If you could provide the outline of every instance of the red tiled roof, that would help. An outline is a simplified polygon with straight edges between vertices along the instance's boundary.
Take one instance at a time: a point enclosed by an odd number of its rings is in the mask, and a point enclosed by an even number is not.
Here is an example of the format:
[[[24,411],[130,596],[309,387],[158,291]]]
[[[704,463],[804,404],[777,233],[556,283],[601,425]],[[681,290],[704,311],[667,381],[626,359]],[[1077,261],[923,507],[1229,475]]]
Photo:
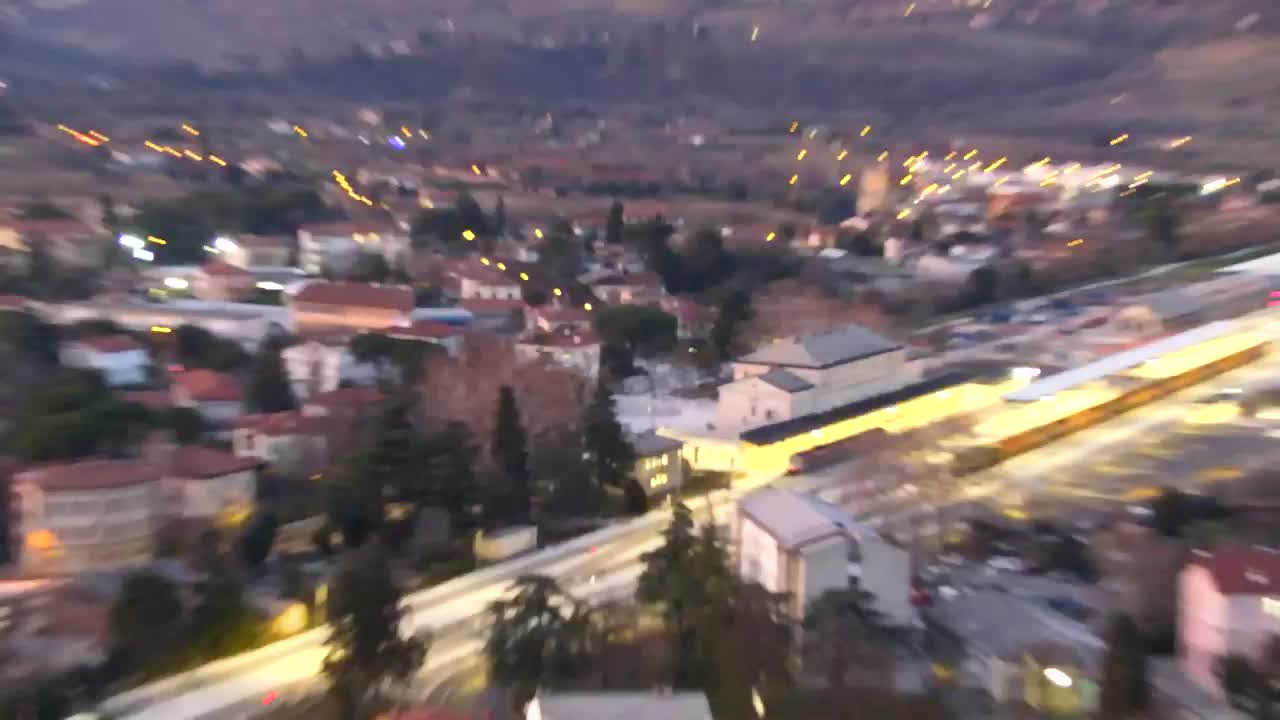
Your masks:
[[[131,391],[122,393],[122,397],[125,401],[135,403],[144,407],[150,410],[161,410],[173,407],[172,399],[170,393],[162,390],[151,390],[149,391]]]
[[[281,412],[245,415],[236,420],[235,427],[241,429],[247,429],[264,435],[276,437],[292,435],[314,435],[321,434],[324,430],[325,422],[324,418],[305,416],[298,411],[285,411]]]
[[[160,466],[138,459],[88,460],[70,463],[50,464],[28,468],[16,474],[14,479],[20,482],[30,482],[47,491],[77,491],[104,490],[127,487],[158,481],[162,475]]]
[[[172,476],[187,478],[206,479],[220,477],[253,469],[259,467],[263,462],[257,458],[237,456],[226,452],[197,446],[183,446],[175,449],[170,467]]]
[[[204,275],[230,277],[237,276],[241,277],[251,275],[248,271],[225,262],[216,260],[205,263],[201,268],[201,271]]]
[[[463,329],[442,323],[426,320],[417,320],[407,327],[391,327],[382,331],[384,335],[394,338],[415,339],[442,339],[463,334]]]
[[[1190,562],[1200,565],[1209,571],[1220,593],[1224,595],[1272,595],[1280,593],[1280,553],[1254,548],[1235,548],[1218,550],[1208,554],[1196,553]]]
[[[340,388],[316,395],[306,401],[305,405],[312,405],[329,407],[342,406],[351,407],[376,404],[384,399],[384,395],[376,388],[368,387],[350,387],[346,388]]]
[[[477,314],[493,314],[508,313],[525,308],[524,300],[481,298],[473,298],[459,301],[459,306],[468,311]]]
[[[391,310],[407,313],[414,309],[414,298],[412,290],[405,286],[382,285],[340,282],[312,282],[303,287],[294,297],[295,303],[311,303],[325,305],[364,307]]]
[[[480,284],[495,286],[509,286],[518,285],[518,281],[513,277],[507,275],[502,271],[494,267],[476,263],[467,263],[455,266],[446,272],[450,276],[459,279],[467,279]]]
[[[237,402],[244,399],[240,383],[233,375],[205,369],[196,369],[174,374],[173,385],[183,390],[190,399],[199,402]]]
[[[79,338],[73,341],[101,353],[116,353],[142,350],[143,346],[132,337],[125,335],[102,335]]]

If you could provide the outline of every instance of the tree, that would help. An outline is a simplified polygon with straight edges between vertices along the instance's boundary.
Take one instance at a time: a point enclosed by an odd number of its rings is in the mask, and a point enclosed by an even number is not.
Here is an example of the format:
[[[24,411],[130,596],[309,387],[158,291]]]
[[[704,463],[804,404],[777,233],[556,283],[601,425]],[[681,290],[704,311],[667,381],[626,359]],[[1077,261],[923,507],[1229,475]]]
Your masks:
[[[683,265],[680,282],[682,290],[690,292],[702,292],[716,285],[732,272],[732,258],[726,253],[720,232],[714,229],[704,229],[695,232],[683,257]]]
[[[814,647],[827,672],[828,687],[837,693],[843,691],[849,669],[859,651],[882,629],[883,619],[873,606],[874,600],[869,593],[856,587],[841,590],[829,590],[818,597],[809,608],[804,621],[804,628],[814,641]]]
[[[631,477],[636,458],[634,450],[617,418],[613,396],[607,384],[598,381],[592,400],[585,410],[582,426],[586,458],[590,466],[591,474],[597,484],[602,487],[622,488]]]
[[[816,214],[818,222],[825,225],[835,225],[855,215],[856,211],[853,193],[833,188],[827,188],[819,194],[816,203]]]
[[[205,368],[223,372],[241,369],[249,364],[250,358],[238,342],[220,337],[199,326],[187,325],[179,325],[173,332],[173,357],[180,364],[188,368]]]
[[[1189,498],[1186,494],[1175,488],[1165,488],[1161,493],[1152,503],[1151,526],[1163,536],[1172,538],[1181,536],[1186,527],[1190,524],[1192,517]]]
[[[968,302],[973,305],[983,305],[995,301],[997,297],[999,278],[998,274],[994,268],[986,266],[974,269],[970,274],[967,280]]]
[[[496,201],[493,216],[493,224],[494,234],[500,237],[506,232],[507,221],[505,207],[505,201],[503,196],[499,195]]]
[[[1218,661],[1214,669],[1215,675],[1224,694],[1234,708],[1241,709],[1248,708],[1253,691],[1257,685],[1256,673],[1247,657],[1237,654],[1232,654],[1223,657]]]
[[[624,226],[624,206],[620,201],[615,199],[610,206],[607,221],[605,235],[605,243],[612,245],[619,245],[622,241]]]
[[[272,340],[266,340],[262,345],[254,361],[246,394],[249,406],[256,412],[271,413],[295,409],[297,405],[288,376],[283,363],[280,343]]]
[[[1140,631],[1135,622],[1128,615],[1120,614],[1111,619],[1106,635],[1106,653],[1103,661],[1099,708],[1099,717],[1103,720],[1121,720],[1132,717],[1148,707],[1151,695],[1149,684],[1146,652]]]
[[[255,513],[246,525],[239,539],[238,549],[240,559],[244,567],[254,570],[259,569],[269,556],[274,542],[279,523],[275,513],[268,511]]]
[[[587,609],[550,577],[528,574],[517,579],[508,593],[509,599],[495,600],[490,606],[491,630],[485,649],[491,676],[495,683],[512,689],[516,705],[521,706],[531,698],[540,686],[557,686],[574,679],[590,667],[593,654],[590,614]]]
[[[641,305],[614,305],[593,314],[593,322],[596,332],[607,342],[624,345],[642,357],[671,351],[677,343],[677,321],[674,316],[660,309]]]
[[[615,382],[637,374],[634,355],[629,345],[616,341],[605,340],[601,345],[600,358],[600,367],[609,380]]]
[[[27,202],[20,208],[19,217],[23,220],[70,220],[74,219],[73,215],[61,207],[46,200],[40,199]]]
[[[1167,194],[1162,193],[1147,200],[1142,206],[1140,213],[1142,221],[1151,240],[1157,244],[1171,250],[1176,249],[1180,242],[1181,221],[1177,211]]]
[[[180,444],[195,444],[203,434],[206,427],[204,416],[197,410],[187,407],[175,407],[164,410],[159,416],[158,425],[173,434],[174,441]]]
[[[109,612],[110,646],[136,668],[152,659],[164,656],[176,640],[182,622],[183,608],[177,588],[172,582],[151,571],[139,571],[127,575],[116,595]]]
[[[33,243],[30,248],[27,259],[26,280],[28,292],[34,297],[41,298],[46,298],[50,296],[50,289],[54,286],[57,276],[57,266],[46,245],[42,243]]]
[[[531,502],[531,482],[527,464],[528,457],[526,433],[519,413],[513,389],[505,384],[499,391],[495,427],[491,446],[493,458],[506,483],[502,496],[497,520],[506,524],[517,524],[526,523],[530,520]]]
[[[348,553],[331,584],[328,607],[331,628],[323,670],[330,683],[330,690],[343,710],[343,717],[359,719],[373,717],[389,687],[409,680],[424,662],[429,646],[429,637],[404,638],[400,635],[403,618],[400,589],[394,579],[387,554],[380,542],[374,541]]]
[[[184,650],[191,663],[202,664],[208,661],[251,649],[259,644],[265,635],[264,625],[245,597],[244,587],[234,575],[224,572],[215,572],[197,586],[197,599],[191,614],[191,636],[187,639]]]
[[[722,361],[737,355],[740,349],[740,327],[754,315],[751,306],[751,297],[745,290],[735,289],[725,295],[719,305],[715,321],[711,329],[709,338],[717,361]]]
[[[391,274],[391,269],[384,255],[376,252],[361,252],[347,275],[349,280],[368,283],[386,283]]]
[[[465,424],[455,421],[448,423],[441,429],[427,436],[422,451],[426,482],[418,501],[422,504],[438,506],[449,512],[454,522],[464,529],[471,527],[476,520],[474,508],[483,500],[473,469],[478,452],[473,436]]]

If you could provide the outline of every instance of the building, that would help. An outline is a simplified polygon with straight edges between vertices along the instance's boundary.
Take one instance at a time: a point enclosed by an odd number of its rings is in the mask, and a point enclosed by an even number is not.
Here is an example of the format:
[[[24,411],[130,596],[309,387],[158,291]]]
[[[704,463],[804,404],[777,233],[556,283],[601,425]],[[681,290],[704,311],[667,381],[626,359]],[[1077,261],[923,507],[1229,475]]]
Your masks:
[[[246,517],[253,509],[257,492],[257,471],[263,463],[258,457],[244,457],[208,448],[194,447],[174,448],[167,472],[161,484],[166,518],[204,521],[210,523]]]
[[[227,263],[246,270],[253,268],[277,268],[290,266],[296,240],[285,236],[266,236],[245,234],[224,238],[228,241],[221,249],[222,255]]]
[[[295,398],[305,399],[321,393],[329,392],[347,384],[366,385],[375,383],[378,379],[378,369],[373,363],[361,363],[354,357],[346,343],[329,343],[317,341],[308,341],[283,349],[281,355]]]
[[[204,264],[193,274],[190,284],[192,294],[200,300],[224,302],[235,302],[251,295],[255,289],[255,278],[250,272],[241,267],[222,261],[212,261]]]
[[[465,336],[465,331],[461,328],[451,325],[426,319],[416,319],[409,327],[394,327],[385,329],[382,333],[391,339],[431,343],[442,347],[451,357],[456,357],[462,353]]]
[[[1215,671],[1218,661],[1229,654],[1257,658],[1269,640],[1280,633],[1280,553],[1262,548],[1234,548],[1218,550],[1212,553],[1197,551],[1178,576],[1178,626],[1179,660],[1185,674],[1206,691],[1221,697],[1222,693]]]
[[[64,366],[98,371],[107,385],[114,387],[146,384],[151,364],[147,350],[135,338],[125,335],[101,335],[81,338],[63,343],[59,350],[60,361]]]
[[[922,374],[919,362],[908,362],[906,348],[857,325],[849,325],[832,330],[774,341],[733,362],[733,381],[719,388],[718,418],[721,429],[747,429],[823,412],[872,397],[892,392],[917,382]]]
[[[713,720],[709,703],[705,693],[696,691],[664,692],[638,692],[538,693],[525,708],[524,720],[632,720]]]
[[[496,267],[467,263],[463,263],[446,270],[446,275],[452,290],[457,298],[463,300],[479,299],[518,300],[523,299],[523,291],[518,279],[508,275]]]
[[[551,332],[561,330],[566,328],[578,331],[590,331],[593,325],[591,313],[581,308],[547,304],[541,306],[529,308],[525,313],[526,329],[531,332]]]
[[[525,327],[524,314],[526,307],[523,300],[503,299],[486,299],[477,298],[459,301],[459,306],[472,316],[472,324],[476,329],[494,332],[516,332]]]
[[[292,329],[292,317],[288,308],[259,305],[207,302],[198,300],[171,300],[161,303],[130,299],[110,300],[98,298],[92,301],[43,305],[39,311],[46,321],[57,324],[69,325],[92,320],[108,320],[135,332],[147,332],[153,327],[175,328],[185,324],[200,327],[218,336],[236,341],[249,349],[255,348],[265,339]]]
[[[360,253],[373,253],[382,255],[390,267],[398,267],[411,248],[409,233],[393,221],[344,221],[339,222],[303,225],[298,231],[299,264],[306,273],[314,275],[321,274],[327,267],[339,269],[351,266]]]
[[[274,475],[287,478],[308,477],[326,468],[328,453],[327,431],[331,425],[322,418],[305,416],[299,411],[285,411],[276,413],[245,415],[238,419],[232,431],[232,450],[236,456],[261,460]]]
[[[666,294],[661,280],[656,274],[649,272],[628,273],[624,272],[608,275],[593,282],[590,286],[594,294],[604,302],[612,304],[630,304],[655,305],[665,298]]]
[[[170,390],[174,407],[194,408],[208,422],[216,426],[225,426],[244,413],[244,399],[240,382],[232,375],[205,369],[194,369],[173,374]]]
[[[600,338],[591,331],[579,331],[568,327],[552,332],[529,333],[513,346],[517,362],[550,362],[575,371],[592,380],[598,378],[602,343]]]
[[[0,262],[11,267],[25,267],[32,247],[41,246],[59,263],[81,266],[98,265],[102,261],[105,236],[87,224],[75,219],[0,220]]]
[[[12,546],[21,572],[32,574],[69,574],[122,567],[144,562],[152,558],[155,529],[160,523],[159,482],[162,472],[158,465],[137,459],[121,460],[94,460],[43,466],[15,473],[12,480]]]
[[[414,296],[410,287],[389,285],[318,281],[309,283],[290,298],[289,305],[294,327],[300,332],[315,330],[340,331],[354,333],[364,331],[380,331],[388,327],[409,325],[414,307]]]
[[[636,458],[633,477],[650,498],[666,496],[678,492],[684,481],[682,450],[683,445],[681,441],[658,435],[652,431],[631,438],[631,442]]]

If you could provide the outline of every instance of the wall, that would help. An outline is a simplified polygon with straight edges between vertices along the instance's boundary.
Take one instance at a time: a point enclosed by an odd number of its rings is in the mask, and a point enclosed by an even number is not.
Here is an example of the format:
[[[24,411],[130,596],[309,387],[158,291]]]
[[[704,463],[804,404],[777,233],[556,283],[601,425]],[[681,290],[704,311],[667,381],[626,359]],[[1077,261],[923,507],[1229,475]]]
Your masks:
[[[753,522],[750,518],[739,513],[737,517],[738,572],[744,579],[757,581],[770,592],[784,592],[789,590],[782,575],[781,554],[776,542],[773,537]]]
[[[916,612],[911,603],[912,567],[910,555],[906,550],[893,545],[869,532],[863,532],[857,538],[861,564],[860,584],[862,588],[874,596],[876,607],[890,625],[907,626],[916,619]]]
[[[490,284],[466,277],[461,277],[460,294],[462,299],[497,299],[518,300],[522,299],[522,290],[518,284],[502,285]]]
[[[717,412],[717,424],[723,430],[741,430],[785,421],[811,412],[814,403],[812,390],[801,393],[789,393],[754,377],[750,377],[720,386]]]
[[[15,476],[13,483],[19,510],[15,536],[24,540],[15,550],[20,553],[19,563],[25,572],[74,573],[96,569],[108,569],[145,561],[151,558],[158,500],[156,484],[146,483],[122,488],[46,493],[37,485]],[[43,551],[26,543],[33,533],[46,535],[55,542]]]
[[[251,509],[254,503],[257,487],[255,470],[247,470],[219,477],[202,479],[175,477],[166,479],[163,483],[167,513],[172,517],[212,519],[228,513]]]
[[[792,604],[794,620],[802,620],[811,604],[826,591],[844,589],[849,586],[848,554],[849,544],[846,536],[842,533],[827,539],[804,546],[795,557],[800,571],[801,583],[799,587],[786,588],[795,595]]]

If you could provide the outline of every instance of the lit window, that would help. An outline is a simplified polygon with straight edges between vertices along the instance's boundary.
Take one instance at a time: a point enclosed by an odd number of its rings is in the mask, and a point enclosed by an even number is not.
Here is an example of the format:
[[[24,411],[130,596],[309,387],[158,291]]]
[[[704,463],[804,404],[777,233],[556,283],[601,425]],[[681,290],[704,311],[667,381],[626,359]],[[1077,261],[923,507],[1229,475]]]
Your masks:
[[[649,480],[651,489],[659,488],[668,484],[669,480],[667,473],[664,472],[653,475]]]

